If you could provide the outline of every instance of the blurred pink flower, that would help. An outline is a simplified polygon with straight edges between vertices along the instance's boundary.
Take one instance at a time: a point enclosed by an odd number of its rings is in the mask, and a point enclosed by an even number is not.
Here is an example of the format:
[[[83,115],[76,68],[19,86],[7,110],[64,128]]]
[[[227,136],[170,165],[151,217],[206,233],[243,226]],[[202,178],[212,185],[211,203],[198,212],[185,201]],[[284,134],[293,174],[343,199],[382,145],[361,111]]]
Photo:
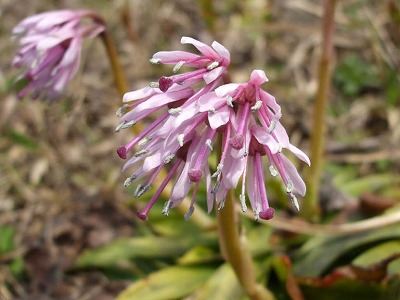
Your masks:
[[[19,68],[23,68],[23,74],[18,78],[24,85],[17,95],[21,98],[30,93],[32,98],[36,98],[43,94],[52,98],[57,97],[78,70],[80,61],[80,55],[83,39],[95,37],[105,29],[104,25],[97,22],[93,22],[86,24],[81,23],[82,18],[87,17],[98,19],[94,13],[90,11],[84,10],[75,11],[71,10],[59,10],[61,11],[46,12],[29,17],[20,22],[13,30],[14,37],[19,37],[19,48],[13,62],[13,66]]]
[[[143,182],[137,188],[134,196],[139,197],[150,188],[151,183],[165,165],[172,165],[168,174],[162,184],[157,189],[144,209],[137,214],[143,221],[168,182],[177,177],[169,199],[165,204],[163,213],[167,215],[170,209],[178,205],[189,193],[193,185],[193,191],[190,209],[184,218],[189,218],[193,212],[196,195],[201,179],[205,179],[207,189],[206,193],[208,212],[211,212],[215,201],[219,209],[223,208],[227,191],[236,188],[241,178],[242,190],[240,197],[242,209],[246,210],[246,196],[247,194],[256,218],[271,219],[275,211],[269,207],[265,186],[264,163],[268,162],[271,175],[280,175],[292,202],[299,209],[294,191],[305,195],[305,185],[294,166],[282,153],[282,149],[287,149],[309,165],[308,156],[291,144],[285,130],[279,121],[281,117],[281,110],[274,97],[259,87],[268,80],[264,72],[259,70],[252,71],[249,82],[243,83],[231,83],[222,85],[222,80],[230,60],[228,51],[216,41],[212,44],[215,50],[208,46],[193,39],[185,37],[181,41],[195,45],[202,55],[193,54],[181,51],[157,52],[150,61],[157,63],[175,63],[178,69],[183,65],[195,67],[195,71],[169,77],[161,77],[158,83],[151,83],[149,87],[125,94],[124,99],[125,104],[116,112],[123,119],[116,131],[132,126],[137,122],[157,111],[159,116],[139,135],[123,146],[118,147],[117,152],[121,158],[126,159],[128,153],[136,147],[136,152],[124,165],[124,170],[130,167],[135,168],[136,172],[125,181],[125,187],[133,181],[144,177]],[[219,135],[221,139],[221,156],[214,174],[210,173],[209,158],[214,148],[214,143]],[[213,68],[207,67],[214,64]]]

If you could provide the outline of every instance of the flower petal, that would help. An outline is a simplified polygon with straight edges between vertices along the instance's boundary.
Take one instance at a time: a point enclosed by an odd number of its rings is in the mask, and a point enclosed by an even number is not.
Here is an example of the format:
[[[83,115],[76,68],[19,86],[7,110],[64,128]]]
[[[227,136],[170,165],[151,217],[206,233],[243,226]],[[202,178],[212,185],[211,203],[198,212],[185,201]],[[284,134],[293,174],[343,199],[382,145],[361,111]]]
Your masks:
[[[292,182],[295,189],[300,195],[304,196],[306,192],[306,186],[304,182],[298,173],[295,167],[291,161],[283,155],[281,155],[282,161],[283,164],[288,177]]]
[[[233,83],[230,83],[223,85],[215,89],[215,92],[218,97],[223,97],[227,95],[229,93],[237,89],[240,85],[241,84]]]
[[[230,111],[229,107],[225,106],[215,112],[209,112],[208,114],[208,118],[210,126],[212,129],[216,129],[223,125],[224,125],[229,121]]]
[[[155,53],[152,58],[155,59],[159,59],[160,63],[167,64],[175,64],[181,61],[189,61],[198,59],[200,57],[199,55],[184,51],[162,51]]]
[[[223,45],[216,41],[214,41],[211,46],[218,54],[227,60],[227,63],[231,62],[230,61],[230,53]]]
[[[190,37],[185,37],[185,36],[181,38],[181,43],[184,44],[191,44],[195,47],[205,56],[207,56],[211,58],[216,59],[218,58],[218,54],[209,46],[197,40]]]
[[[219,67],[218,67],[205,74],[204,74],[203,78],[207,84],[209,84],[218,78],[222,74],[225,69],[226,68],[221,66]]]

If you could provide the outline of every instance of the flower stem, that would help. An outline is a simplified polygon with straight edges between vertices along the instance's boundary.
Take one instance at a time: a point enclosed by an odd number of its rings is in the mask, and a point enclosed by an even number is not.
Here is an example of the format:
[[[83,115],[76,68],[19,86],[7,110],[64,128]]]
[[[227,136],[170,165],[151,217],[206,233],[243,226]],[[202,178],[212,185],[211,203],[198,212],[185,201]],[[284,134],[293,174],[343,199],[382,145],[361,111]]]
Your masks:
[[[116,87],[121,97],[129,90],[129,86],[124,72],[121,65],[118,53],[113,40],[107,29],[101,34],[101,38],[105,47],[114,75]],[[195,208],[196,212],[190,219],[191,223],[192,222],[201,228],[208,229],[214,226],[214,222],[201,208],[196,206]],[[183,215],[189,210],[190,206],[190,199],[185,199],[176,209]],[[154,186],[161,186],[162,178],[166,177],[166,173],[164,169],[159,173],[159,175],[154,181]],[[168,199],[172,189],[170,182],[162,192],[161,196]],[[135,135],[139,134],[144,130],[140,123],[134,125],[136,126],[131,127]]]
[[[127,92],[129,91],[129,87],[126,79],[125,74],[121,66],[118,53],[112,38],[107,29],[102,32],[101,37],[105,47],[114,75],[114,78],[117,89],[121,97]],[[139,131],[141,130],[136,130]]]
[[[239,236],[239,232],[237,224],[238,218],[235,210],[235,206],[233,196],[233,191],[229,189],[224,208],[217,212],[218,224],[219,239],[221,251],[223,256],[231,265],[243,289],[250,299],[255,300],[273,300],[274,298],[271,292],[261,285],[257,283],[255,270],[250,251],[248,250],[244,239]]]
[[[318,75],[319,81],[314,108],[311,141],[311,166],[307,182],[308,186],[307,196],[304,200],[303,204],[302,213],[306,219],[315,221],[319,219],[320,213],[320,208],[318,204],[320,181],[322,173],[325,135],[325,121],[326,109],[328,98],[328,93],[330,88],[331,66],[333,47],[333,37],[335,25],[334,20],[334,16],[336,0],[324,0],[324,12],[322,28],[322,50],[318,68]]]

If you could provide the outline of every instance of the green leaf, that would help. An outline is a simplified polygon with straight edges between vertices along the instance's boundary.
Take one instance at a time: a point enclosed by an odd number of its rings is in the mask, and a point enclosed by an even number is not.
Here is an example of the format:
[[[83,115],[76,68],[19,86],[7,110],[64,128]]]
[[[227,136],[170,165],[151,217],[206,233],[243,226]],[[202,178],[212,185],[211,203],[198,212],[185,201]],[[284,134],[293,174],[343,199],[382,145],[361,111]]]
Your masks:
[[[311,239],[302,246],[294,258],[293,273],[299,276],[308,276],[312,277],[321,275],[338,259],[358,247],[364,247],[381,241],[400,238],[400,234],[399,225],[392,226],[371,232],[365,232],[357,235],[333,237],[323,237],[317,236]]]
[[[233,300],[240,300],[243,296],[243,292],[234,272],[230,265],[226,264],[221,265],[218,269],[209,279],[204,286],[203,286],[198,290],[192,300],[226,299]]]
[[[88,250],[78,257],[76,263],[76,267],[80,268],[93,267],[112,267],[118,264],[137,258],[166,258],[177,257],[181,255],[185,252],[192,246],[199,242],[201,242],[206,245],[211,242],[205,238],[200,239],[193,237],[161,237],[148,236],[144,237],[126,238],[119,239],[103,247],[95,249]]]
[[[38,146],[37,142],[33,140],[29,137],[24,134],[18,132],[13,130],[9,130],[6,134],[10,140],[12,142],[20,145],[27,149],[33,150],[37,148]]]
[[[195,264],[203,263],[208,262],[214,261],[218,259],[220,259],[220,255],[211,249],[203,246],[195,246],[185,253],[182,257],[178,259],[178,263],[182,265]]]
[[[391,241],[381,244],[366,251],[354,259],[351,263],[357,266],[366,268],[367,267],[381,262],[390,256],[396,254],[400,254],[400,240],[395,241]]]
[[[3,226],[5,227],[0,227],[0,254],[5,253],[12,251],[15,247],[14,242],[14,228],[7,226]]]
[[[393,275],[395,274],[400,277],[400,258],[399,258],[389,263],[387,271],[388,275]]]
[[[340,189],[346,193],[355,196],[359,195],[364,192],[376,192],[380,190],[389,186],[396,185],[400,183],[400,176],[394,176],[393,174],[384,173],[380,174],[375,174],[367,176],[357,179],[350,180],[346,183],[340,184]]]
[[[308,300],[322,300],[355,299],[370,300],[385,299],[389,300],[388,298],[384,298],[385,293],[385,289],[382,285],[367,283],[360,281],[353,280],[347,279],[341,279],[336,282],[330,286],[324,286],[306,285],[302,286],[302,290],[304,294],[304,298]]]
[[[213,268],[199,267],[170,267],[154,273],[145,278],[134,283],[130,286],[117,297],[117,300],[131,300],[135,299],[146,300],[164,300],[179,299],[188,295],[204,284],[213,272]]]

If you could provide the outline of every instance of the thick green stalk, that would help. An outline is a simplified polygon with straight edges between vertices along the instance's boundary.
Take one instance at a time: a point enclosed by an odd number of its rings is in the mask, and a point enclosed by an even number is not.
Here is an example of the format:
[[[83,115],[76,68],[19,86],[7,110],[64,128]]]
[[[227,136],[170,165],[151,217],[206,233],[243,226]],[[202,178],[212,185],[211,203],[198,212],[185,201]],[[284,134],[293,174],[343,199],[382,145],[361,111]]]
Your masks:
[[[318,76],[319,80],[314,107],[313,116],[313,120],[311,138],[311,166],[307,182],[307,196],[304,200],[302,208],[302,215],[306,218],[313,221],[318,221],[320,214],[320,208],[318,203],[319,193],[322,172],[325,138],[325,120],[328,97],[328,93],[330,89],[331,65],[333,49],[334,21],[334,16],[336,0],[325,0],[324,5],[324,14],[322,26],[322,49],[318,69]]]
[[[230,263],[243,289],[250,299],[255,300],[273,300],[274,298],[271,292],[261,285],[256,282],[256,273],[250,252],[246,245],[245,239],[241,238],[239,234],[238,223],[238,216],[235,209],[233,190],[228,191],[224,208],[217,212],[218,223],[219,241],[222,254],[226,260]]]

